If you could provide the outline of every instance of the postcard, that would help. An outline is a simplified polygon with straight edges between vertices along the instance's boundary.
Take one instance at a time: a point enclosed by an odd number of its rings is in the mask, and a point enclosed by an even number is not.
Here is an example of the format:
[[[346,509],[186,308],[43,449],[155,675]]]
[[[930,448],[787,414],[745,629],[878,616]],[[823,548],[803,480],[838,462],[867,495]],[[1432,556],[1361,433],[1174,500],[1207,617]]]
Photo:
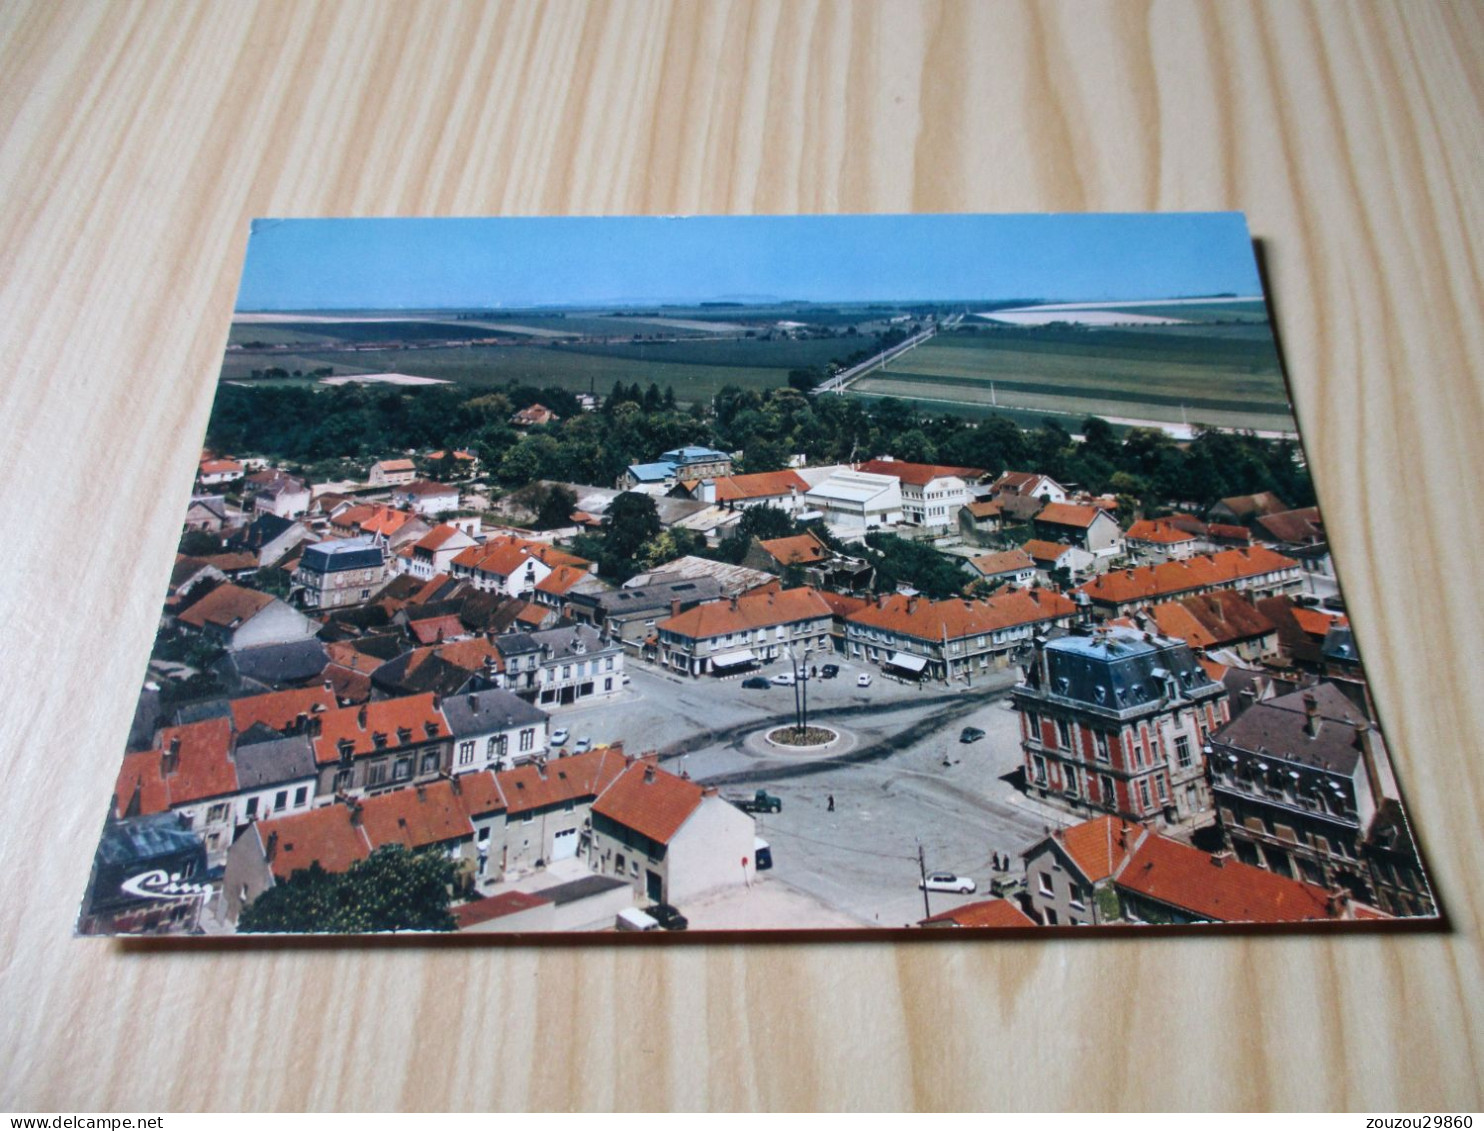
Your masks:
[[[1338,582],[1242,215],[1117,215],[275,220],[256,222],[154,646],[110,795],[77,929],[90,935],[655,933],[1011,931],[1278,924],[1314,929],[1439,918]]]

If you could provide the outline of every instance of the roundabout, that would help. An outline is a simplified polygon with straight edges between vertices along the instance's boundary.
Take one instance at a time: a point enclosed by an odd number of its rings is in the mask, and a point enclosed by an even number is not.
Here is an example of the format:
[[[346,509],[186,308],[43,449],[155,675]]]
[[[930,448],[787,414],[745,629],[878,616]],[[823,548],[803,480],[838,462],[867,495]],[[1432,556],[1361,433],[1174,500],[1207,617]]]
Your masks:
[[[772,745],[786,748],[791,751],[802,753],[822,751],[836,744],[840,737],[840,732],[828,727],[814,726],[799,727],[790,725],[770,730],[766,736],[766,741]]]

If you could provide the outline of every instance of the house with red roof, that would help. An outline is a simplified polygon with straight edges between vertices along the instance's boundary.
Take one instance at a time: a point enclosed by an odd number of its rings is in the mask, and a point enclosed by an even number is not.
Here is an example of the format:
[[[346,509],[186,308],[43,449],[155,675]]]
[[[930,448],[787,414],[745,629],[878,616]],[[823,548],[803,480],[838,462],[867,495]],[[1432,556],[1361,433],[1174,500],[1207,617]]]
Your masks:
[[[505,808],[503,827],[492,835],[486,877],[497,880],[513,878],[578,855],[583,830],[590,818],[592,804],[629,765],[621,745],[597,747],[583,754],[540,760],[494,774]]]
[[[1079,547],[1100,558],[1116,556],[1124,551],[1123,533],[1116,519],[1108,512],[1097,506],[1068,503],[1049,503],[1034,516],[1032,523],[1037,539],[1052,542],[1061,542]]]
[[[989,498],[1000,506],[1006,522],[1026,522],[1048,504],[1068,501],[1069,493],[1063,486],[1049,476],[1031,472],[1006,471],[991,484]]]
[[[1154,563],[1175,560],[1185,560],[1202,548],[1203,540],[1197,533],[1181,527],[1166,519],[1143,519],[1133,523],[1125,533],[1125,542],[1130,555],[1143,561]]]
[[[592,804],[592,834],[587,850],[588,865],[600,875],[620,877],[633,886],[635,900],[676,904],[725,887],[750,883],[755,876],[755,819],[721,798],[717,791],[666,772],[646,759],[629,763]]]
[[[417,476],[413,460],[406,458],[383,459],[371,466],[367,484],[372,487],[381,487],[400,486],[413,482]]]
[[[427,693],[369,702],[323,712],[311,718],[311,733],[320,796],[362,795],[398,788],[412,783],[432,780],[447,769],[449,730],[438,695]]]
[[[395,560],[398,573],[407,573],[421,580],[428,581],[439,575],[450,571],[454,560],[459,554],[479,544],[466,530],[454,525],[445,523],[434,527],[404,549]]]
[[[708,601],[659,621],[655,626],[661,666],[690,676],[735,674],[752,665],[782,657],[790,647],[796,660],[801,663],[829,650],[832,609],[811,587],[749,592],[724,600]]]
[[[683,479],[668,493],[672,496],[731,508],[742,509],[753,506],[768,505],[793,513],[802,508],[802,497],[809,489],[809,484],[793,469],[779,471],[711,477],[700,479]]]
[[[320,626],[284,602],[266,593],[237,586],[229,582],[218,585],[175,612],[177,620],[184,626],[232,651],[263,645],[292,643],[314,637]]]
[[[1228,852],[1208,853],[1114,816],[1103,816],[1052,833],[1022,854],[1026,863],[1027,897],[1033,914],[1045,925],[1076,925],[1126,923],[1166,924],[1207,922],[1274,923],[1352,919],[1376,912],[1358,907],[1348,895],[1241,863]]]
[[[1068,599],[1048,589],[1011,590],[980,601],[960,598],[937,601],[899,594],[885,596],[846,618],[846,652],[851,658],[873,663],[899,678],[958,681],[1005,666],[1012,652],[1029,641],[1035,633],[1070,624],[1077,607]]]
[[[1298,561],[1260,546],[1247,549],[1233,549],[1210,555],[1196,555],[1184,561],[1173,561],[1131,569],[1109,571],[1078,587],[1078,592],[1085,593],[1095,608],[1104,615],[1114,617],[1127,615],[1145,604],[1221,589],[1237,589],[1249,593],[1254,600],[1297,592],[1302,585],[1302,575]]]
[[[919,921],[919,926],[925,928],[1017,928],[1036,927],[1037,923],[1007,899],[996,898],[969,903],[931,916]]]
[[[516,412],[510,419],[510,423],[516,427],[530,427],[550,424],[560,419],[559,415],[540,403],[535,403]]]
[[[1184,640],[1194,648],[1209,649],[1228,649],[1242,660],[1255,663],[1276,654],[1278,646],[1278,629],[1255,605],[1247,594],[1234,590],[1224,589],[1159,603],[1135,615],[1136,622],[1160,635]]]
[[[221,458],[203,458],[198,465],[198,482],[204,487],[220,485],[234,482],[243,478],[245,473],[243,465],[236,460]]]
[[[113,805],[117,818],[130,818],[168,812],[179,814],[204,841],[209,865],[220,866],[232,841],[235,824],[234,801],[239,791],[231,720],[214,718],[163,729],[152,749],[127,753],[115,781]]]
[[[904,522],[930,528],[945,528],[954,524],[961,508],[969,501],[968,487],[981,481],[987,473],[985,469],[917,463],[888,457],[874,459],[860,465],[857,470],[864,473],[889,476],[899,481]]]
[[[1022,549],[1033,560],[1039,580],[1046,584],[1063,584],[1086,576],[1094,570],[1098,559],[1088,551],[1070,543],[1032,539],[1023,544]],[[1066,573],[1059,576],[1058,570]]]
[[[966,567],[977,578],[992,582],[1001,581],[1020,586],[1028,585],[1035,579],[1037,564],[1024,549],[1012,549],[981,555],[967,560]]]

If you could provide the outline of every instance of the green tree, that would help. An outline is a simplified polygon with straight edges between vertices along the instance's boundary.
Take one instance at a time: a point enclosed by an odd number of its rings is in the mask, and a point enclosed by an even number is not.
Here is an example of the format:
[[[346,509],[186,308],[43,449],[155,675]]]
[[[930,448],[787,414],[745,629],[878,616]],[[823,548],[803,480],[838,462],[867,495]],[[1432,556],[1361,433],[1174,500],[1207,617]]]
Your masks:
[[[556,483],[542,488],[536,511],[535,525],[537,529],[547,530],[571,525],[571,516],[576,507],[577,499],[575,493],[567,488]]]
[[[344,873],[329,874],[317,862],[264,892],[242,911],[237,930],[243,933],[303,933],[310,932],[347,933],[398,931],[450,931],[456,926],[448,907],[456,875],[454,862],[439,852],[412,852],[401,845],[383,845]]]

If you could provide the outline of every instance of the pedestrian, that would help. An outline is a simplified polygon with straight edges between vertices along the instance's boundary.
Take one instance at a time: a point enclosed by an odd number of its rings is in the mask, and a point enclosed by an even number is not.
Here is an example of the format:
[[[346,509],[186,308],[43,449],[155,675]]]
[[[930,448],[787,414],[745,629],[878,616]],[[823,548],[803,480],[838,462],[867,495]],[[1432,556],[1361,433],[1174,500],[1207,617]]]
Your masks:
[[[835,812],[835,800],[832,794],[827,794],[827,812]]]

